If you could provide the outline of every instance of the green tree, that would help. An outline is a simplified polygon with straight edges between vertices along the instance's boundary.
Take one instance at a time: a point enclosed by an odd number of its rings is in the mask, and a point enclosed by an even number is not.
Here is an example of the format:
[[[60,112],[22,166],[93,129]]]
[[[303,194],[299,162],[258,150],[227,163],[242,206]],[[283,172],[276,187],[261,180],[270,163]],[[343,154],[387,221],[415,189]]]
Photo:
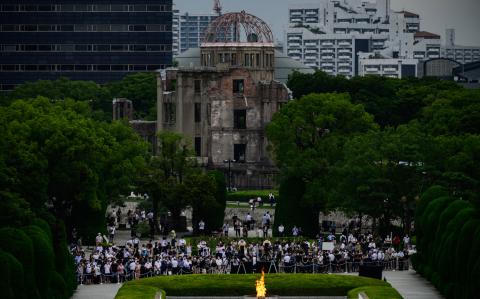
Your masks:
[[[361,105],[355,105],[350,102],[350,97],[346,94],[312,94],[289,103],[277,114],[273,118],[267,129],[267,133],[276,162],[280,170],[283,183],[289,182],[290,177],[305,183],[305,191],[296,195],[296,199],[290,199],[296,201],[298,210],[309,209],[312,216],[308,217],[312,223],[318,223],[318,213],[327,208],[327,204],[331,191],[332,168],[342,157],[342,148],[347,140],[357,134],[377,128],[373,121],[373,117],[366,113]],[[313,235],[317,234],[317,226],[301,227],[307,235]],[[274,226],[278,226],[279,221],[288,227],[297,224],[276,217]],[[275,214],[282,215],[281,209],[287,207],[279,203]],[[281,202],[283,195],[280,193]]]
[[[150,72],[148,73],[135,73],[127,76],[120,81],[112,82],[106,85],[106,88],[113,97],[120,98],[120,97],[127,98],[132,101],[136,117],[139,119],[156,120],[156,109],[157,89],[156,74]]]
[[[0,182],[3,190],[26,200],[33,211],[41,211],[47,204],[57,217],[65,220],[69,228],[77,226],[80,236],[93,239],[94,234],[105,229],[104,216],[107,203],[120,194],[125,194],[133,184],[139,168],[144,167],[144,160],[147,154],[147,148],[131,128],[122,123],[110,124],[96,121],[87,116],[90,110],[87,104],[67,100],[59,102],[52,102],[45,98],[26,101],[17,100],[8,107],[0,108],[0,119],[1,133],[0,148],[9,149],[0,153],[1,169]]]

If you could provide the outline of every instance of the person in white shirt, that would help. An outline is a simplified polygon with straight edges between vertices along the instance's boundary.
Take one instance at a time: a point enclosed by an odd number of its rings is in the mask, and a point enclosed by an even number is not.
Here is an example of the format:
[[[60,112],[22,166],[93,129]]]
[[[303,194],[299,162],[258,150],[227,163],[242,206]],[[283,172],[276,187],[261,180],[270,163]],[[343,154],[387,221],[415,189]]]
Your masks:
[[[205,228],[205,222],[203,220],[200,220],[199,224],[198,222],[199,232],[200,234],[204,234]]]
[[[157,259],[154,264],[154,270],[156,275],[160,275],[161,271],[161,259]]]
[[[279,236],[282,237],[284,236],[284,232],[285,228],[283,225],[284,224],[280,224],[278,228]]]
[[[102,238],[101,233],[98,233],[95,239],[96,243],[96,246],[100,245],[102,243],[103,237]]]

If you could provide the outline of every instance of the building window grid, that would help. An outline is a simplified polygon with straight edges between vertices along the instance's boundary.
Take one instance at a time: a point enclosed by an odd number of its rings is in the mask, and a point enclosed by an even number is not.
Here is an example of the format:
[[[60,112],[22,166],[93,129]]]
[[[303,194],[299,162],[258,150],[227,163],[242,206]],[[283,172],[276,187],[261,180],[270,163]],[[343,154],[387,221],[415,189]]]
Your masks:
[[[5,72],[125,72],[148,71],[154,71],[160,69],[165,69],[166,65],[147,65],[125,64],[4,64],[0,66],[0,71]]]
[[[11,45],[5,44],[0,46],[0,52],[169,52],[171,49],[171,45],[163,44],[17,44]]]
[[[162,24],[60,24],[4,24],[0,26],[0,31],[5,32],[170,32],[172,29],[170,25]]]
[[[4,4],[0,6],[0,11],[5,12],[172,12],[172,5],[163,5],[141,4],[66,4]]]

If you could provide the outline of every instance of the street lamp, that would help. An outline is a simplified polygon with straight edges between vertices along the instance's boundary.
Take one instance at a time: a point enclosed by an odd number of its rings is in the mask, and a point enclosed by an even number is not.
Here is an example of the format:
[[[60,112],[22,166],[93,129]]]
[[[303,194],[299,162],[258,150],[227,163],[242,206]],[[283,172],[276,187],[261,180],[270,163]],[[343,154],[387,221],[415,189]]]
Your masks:
[[[231,163],[235,163],[237,161],[230,159],[226,160],[224,160],[224,163],[228,163],[228,190],[230,191],[232,190],[232,186],[231,184],[232,180],[231,175]]]

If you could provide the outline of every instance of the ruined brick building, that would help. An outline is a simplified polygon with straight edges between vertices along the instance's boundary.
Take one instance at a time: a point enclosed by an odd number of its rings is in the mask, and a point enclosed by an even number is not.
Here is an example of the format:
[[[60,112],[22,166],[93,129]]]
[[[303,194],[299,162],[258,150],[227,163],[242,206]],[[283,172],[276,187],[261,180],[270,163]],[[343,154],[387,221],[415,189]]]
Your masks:
[[[271,30],[263,21],[252,15],[241,12],[224,14],[209,25],[200,48],[189,50],[177,57],[178,67],[159,71],[157,75],[157,121],[133,120],[134,107],[129,99],[113,99],[113,120],[127,119],[138,134],[151,144],[152,155],[157,153],[156,133],[167,130],[183,134],[194,148],[199,163],[205,168],[223,171],[227,177],[230,186],[238,188],[270,188],[274,186],[274,177],[277,171],[267,151],[268,142],[265,135],[265,130],[274,113],[290,100],[290,93],[285,84],[289,74],[295,70],[311,74],[313,70],[275,50]]]
[[[199,64],[193,63],[169,69],[158,74],[157,131],[169,130],[181,133],[189,139],[201,164],[208,168],[228,172],[228,161],[236,161],[231,163],[231,186],[239,188],[268,188],[274,185],[275,166],[269,157],[265,129],[274,114],[290,99],[289,92],[285,84],[275,80],[275,52],[272,33],[269,27],[260,19],[244,12],[224,14],[209,25],[200,49]],[[234,39],[226,39],[233,31]]]

